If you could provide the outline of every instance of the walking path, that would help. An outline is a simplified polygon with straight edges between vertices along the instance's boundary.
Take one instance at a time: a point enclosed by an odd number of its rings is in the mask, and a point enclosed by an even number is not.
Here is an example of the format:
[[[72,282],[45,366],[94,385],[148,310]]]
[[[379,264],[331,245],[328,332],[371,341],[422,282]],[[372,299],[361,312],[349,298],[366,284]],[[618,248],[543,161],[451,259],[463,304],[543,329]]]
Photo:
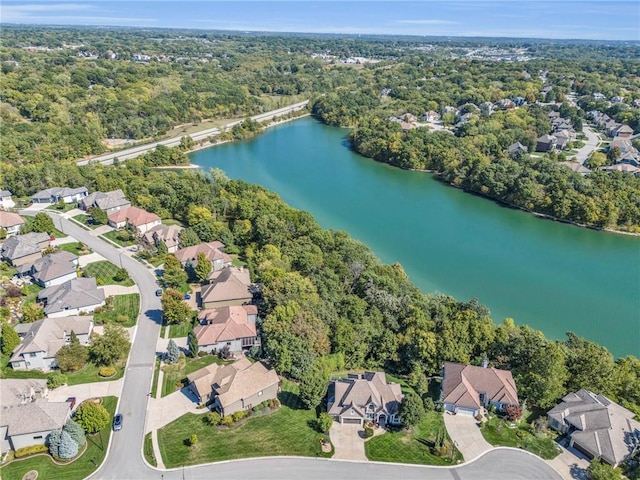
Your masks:
[[[474,417],[460,414],[456,415],[452,415],[445,413],[443,416],[446,429],[457,448],[463,455],[465,462],[472,460],[494,448],[483,437]]]

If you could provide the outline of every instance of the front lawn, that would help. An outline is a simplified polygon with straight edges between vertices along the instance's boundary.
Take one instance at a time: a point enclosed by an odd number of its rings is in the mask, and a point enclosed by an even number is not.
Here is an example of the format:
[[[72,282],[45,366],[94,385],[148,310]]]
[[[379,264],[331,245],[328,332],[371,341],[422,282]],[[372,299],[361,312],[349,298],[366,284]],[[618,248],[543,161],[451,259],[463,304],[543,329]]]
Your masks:
[[[58,247],[60,250],[68,252],[79,256],[92,253],[90,249],[85,245],[80,242],[74,242],[72,243],[68,243],[59,245]]]
[[[547,460],[555,458],[561,451],[554,440],[545,434],[532,431],[528,424],[522,421],[516,422],[516,427],[511,428],[509,423],[502,419],[497,417],[492,417],[488,421],[483,423],[481,427],[482,434],[486,441],[495,446],[505,446],[524,449],[537,455]]]
[[[84,275],[88,277],[95,277],[98,285],[118,285],[127,287],[135,284],[132,279],[128,278],[124,280],[115,280],[119,267],[108,261],[104,260],[101,261],[90,263],[84,268]]]
[[[50,210],[55,211],[62,213],[68,212],[69,211],[78,207],[76,202],[72,202],[74,203],[61,203],[63,204],[56,203],[49,205],[51,206],[46,207],[46,210]]]
[[[102,309],[99,313],[94,313],[94,319],[96,323],[116,323],[126,328],[134,326],[137,320],[139,312],[140,295],[136,293],[131,294],[119,295],[113,296]],[[118,321],[124,317],[128,317],[126,321]]]
[[[117,372],[113,377],[105,378],[98,375],[99,367],[89,362],[83,368],[75,372],[70,373],[66,373],[68,381],[68,385],[73,385],[98,382],[111,381],[121,378],[123,374],[123,370],[120,366],[116,368]],[[0,369],[0,378],[29,379],[46,379],[50,372],[46,373],[38,370],[26,371],[12,369],[8,363],[9,357],[5,355],[0,355],[0,361],[3,365]]]
[[[95,229],[104,225],[95,223],[90,215],[84,214],[80,214],[73,217],[72,216],[72,220],[74,220],[86,227],[91,229]]]
[[[161,363],[161,367],[164,373],[161,393],[161,397],[174,393],[177,389],[178,382],[182,382],[189,374],[204,367],[215,363],[220,364],[227,363],[216,356],[212,355],[205,355],[207,356],[193,358],[182,356],[176,364],[172,365]]]
[[[96,435],[87,437],[88,446],[80,458],[67,465],[55,465],[48,455],[40,455],[12,462],[2,467],[0,472],[4,480],[20,480],[30,470],[38,470],[38,478],[44,479],[73,480],[81,480],[92,474],[102,462],[106,454],[111,432],[111,422]],[[114,414],[117,402],[117,397],[104,397],[103,404],[112,418]]]
[[[179,324],[172,324],[168,326],[169,330],[169,338],[176,338],[187,337],[189,333],[193,328],[193,323],[189,321],[185,321]]]
[[[443,435],[450,440],[446,431],[441,413],[430,411],[422,422],[415,426],[412,431],[401,430],[393,432],[388,432],[370,439],[365,444],[366,455],[369,460],[376,461],[436,465],[450,465],[455,464],[462,460],[462,456],[458,450],[452,446],[453,451],[451,457],[442,457],[432,454],[430,449],[438,434]]]
[[[321,453],[320,439],[324,436],[311,427],[316,418],[315,410],[303,410],[296,385],[285,380],[279,398],[283,406],[274,413],[249,419],[237,426],[226,428],[211,426],[204,422],[207,415],[186,414],[158,431],[159,446],[165,466],[169,468],[240,458],[285,455],[318,457],[332,455]],[[185,441],[192,433],[197,435],[199,442],[195,447],[186,446]]]
[[[37,297],[39,293],[43,288],[38,285],[34,283],[30,283],[32,284],[27,284],[23,286],[22,292],[25,296],[24,300],[24,304],[32,304],[36,303]]]
[[[127,235],[128,232],[124,231],[110,231],[103,234],[102,236],[115,243],[122,247],[136,245],[135,239],[131,235]]]
[[[147,462],[152,466],[157,467],[157,463],[153,449],[152,441],[151,437],[151,433],[147,433],[144,438],[144,445],[143,450],[144,456]]]

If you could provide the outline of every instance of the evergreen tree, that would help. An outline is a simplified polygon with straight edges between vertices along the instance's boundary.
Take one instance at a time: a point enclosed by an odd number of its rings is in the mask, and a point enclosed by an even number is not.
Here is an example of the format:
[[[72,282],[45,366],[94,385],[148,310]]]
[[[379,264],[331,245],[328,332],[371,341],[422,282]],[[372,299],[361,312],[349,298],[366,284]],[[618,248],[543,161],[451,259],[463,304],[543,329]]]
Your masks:
[[[192,329],[189,333],[188,337],[188,341],[189,353],[191,357],[196,357],[198,353],[199,350],[198,341],[194,331]]]
[[[425,417],[425,412],[422,400],[414,392],[406,392],[399,409],[399,417],[405,427],[412,427],[419,423]]]
[[[54,457],[60,458],[59,450],[61,441],[62,430],[52,430],[47,439],[47,443],[49,447],[50,454]]]
[[[58,453],[60,458],[65,459],[69,459],[74,457],[78,452],[78,445],[68,432],[62,429],[59,446]]]
[[[318,368],[316,368],[308,374],[303,376],[299,385],[299,395],[302,401],[308,409],[313,409],[319,405],[327,391],[328,385],[328,380]]]
[[[168,253],[168,249],[164,241],[160,239],[161,240],[158,240],[156,244],[157,254],[162,256],[163,255],[167,255]]]
[[[166,359],[167,363],[171,364],[175,364],[179,360],[180,356],[180,351],[177,345],[173,339],[170,339],[167,348],[167,354]]]
[[[77,422],[72,419],[68,419],[70,420],[65,424],[64,429],[71,437],[75,441],[78,446],[84,445],[86,441],[85,433],[83,429]]]
[[[13,327],[5,320],[3,320],[0,326],[1,330],[0,343],[1,341],[1,350],[3,354],[9,356],[13,351],[20,343],[21,341],[18,335]]]

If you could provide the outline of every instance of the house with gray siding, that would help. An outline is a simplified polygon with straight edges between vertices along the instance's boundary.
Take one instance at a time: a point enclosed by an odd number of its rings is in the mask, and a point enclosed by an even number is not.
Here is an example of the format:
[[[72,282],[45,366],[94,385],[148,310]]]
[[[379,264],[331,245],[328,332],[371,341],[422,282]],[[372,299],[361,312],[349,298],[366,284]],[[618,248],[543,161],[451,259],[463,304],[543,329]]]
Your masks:
[[[386,380],[385,372],[366,372],[362,374],[349,374],[347,378],[331,382],[329,386],[327,411],[335,420],[342,424],[356,424],[363,425],[367,420],[382,425],[390,424],[397,425],[401,423],[398,415],[403,396],[400,385]]]
[[[17,235],[6,240],[2,245],[0,251],[2,258],[12,265],[16,267],[33,262],[40,258],[43,250],[49,246],[50,242],[50,236],[46,233],[37,233],[34,232],[23,235]]]
[[[86,187],[73,188],[63,187],[55,187],[43,190],[42,190],[31,196],[31,198],[34,203],[56,203],[61,200],[67,204],[77,202],[88,195],[88,191]]]
[[[249,410],[264,401],[277,398],[279,387],[279,378],[275,370],[269,369],[260,362],[251,363],[245,356],[229,365],[222,365],[212,364],[187,376],[189,383],[189,388],[197,397],[200,403],[212,403],[215,409],[219,411],[223,417],[242,410]]]
[[[88,346],[93,328],[93,316],[73,316],[58,318],[45,318],[32,323],[31,327],[20,343],[14,350],[9,362],[14,370],[42,370],[46,371],[57,367],[55,356],[62,347],[70,343],[71,332],[75,333],[80,343]]]
[[[108,192],[94,192],[81,199],[78,203],[78,207],[86,211],[92,208],[97,208],[104,211],[109,215],[119,210],[127,208],[131,206],[131,202],[126,197],[124,192],[120,189]]]
[[[242,306],[229,306],[204,310],[199,313],[198,318],[199,325],[194,328],[194,333],[198,341],[199,351],[211,353],[220,351],[227,346],[231,352],[240,352],[260,343],[256,330],[257,307],[253,305],[244,305]]]
[[[105,297],[103,289],[97,287],[95,278],[90,277],[88,278],[76,278],[67,281],[59,285],[55,285],[44,289],[38,295],[38,300],[44,303],[45,314],[49,317],[64,317],[83,314],[81,313],[92,313],[96,308],[105,304]]]

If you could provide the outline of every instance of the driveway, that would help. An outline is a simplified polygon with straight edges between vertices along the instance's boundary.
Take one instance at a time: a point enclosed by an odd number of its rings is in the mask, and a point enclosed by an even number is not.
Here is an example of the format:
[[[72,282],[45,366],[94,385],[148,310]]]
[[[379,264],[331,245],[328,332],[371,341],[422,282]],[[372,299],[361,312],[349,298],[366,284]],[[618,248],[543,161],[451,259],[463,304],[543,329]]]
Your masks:
[[[587,126],[583,126],[583,132],[587,137],[584,147],[580,148],[577,152],[576,156],[576,160],[582,164],[584,163],[591,153],[593,151],[597,148],[600,143],[600,140],[598,136],[591,128]]]
[[[49,391],[48,402],[62,402],[71,397],[76,397],[76,405],[89,398],[111,396],[119,397],[121,393],[123,382],[123,378],[113,381],[98,382],[88,383],[70,386],[63,386]]]
[[[487,452],[493,448],[484,438],[481,433],[478,423],[473,417],[460,414],[452,415],[444,413],[444,421],[447,431],[464,458],[465,462],[470,461]]]
[[[110,296],[140,293],[140,291],[137,285],[126,287],[118,285],[106,285],[102,287],[102,288],[106,297]]]
[[[150,397],[149,406],[145,428],[145,434],[158,429],[168,424],[187,413],[202,414],[210,412],[208,408],[196,409],[197,404],[190,391],[186,387],[178,391],[158,399]]]
[[[362,425],[346,424],[341,424],[334,421],[330,431],[330,437],[335,449],[335,455],[331,458],[338,459],[366,461],[367,459],[365,453],[364,438],[359,435],[363,430]]]
[[[553,459],[546,462],[551,465],[560,473],[565,480],[587,480],[587,469],[590,463],[588,459],[583,454],[572,448],[566,448],[561,446],[562,450],[562,453]]]
[[[78,257],[79,266],[83,268],[87,265],[91,263],[95,263],[96,262],[106,260],[103,256],[96,252],[87,255],[83,255]]]

